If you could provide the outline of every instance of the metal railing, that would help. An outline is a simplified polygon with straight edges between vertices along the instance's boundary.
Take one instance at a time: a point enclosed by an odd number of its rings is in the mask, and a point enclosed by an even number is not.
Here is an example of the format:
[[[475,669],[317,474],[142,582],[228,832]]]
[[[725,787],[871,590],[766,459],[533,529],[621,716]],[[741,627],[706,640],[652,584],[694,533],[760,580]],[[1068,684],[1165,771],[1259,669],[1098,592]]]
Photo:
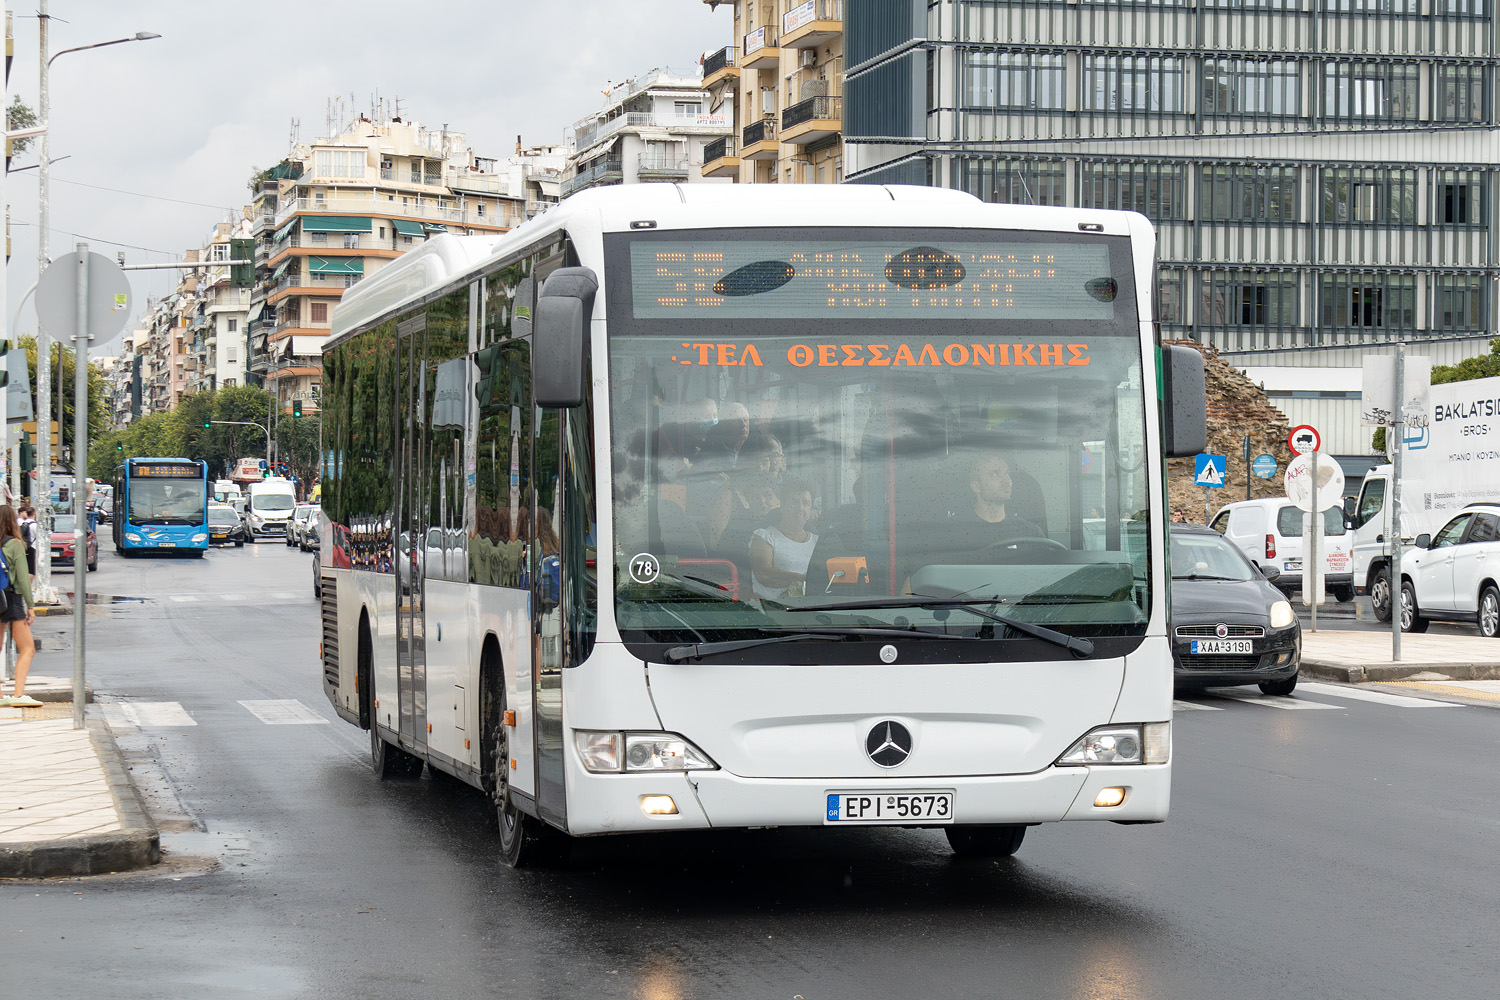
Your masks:
[[[726,136],[704,145],[703,160],[705,165],[722,158],[736,156],[736,144],[733,136]]]
[[[638,154],[637,167],[638,177],[663,177],[667,176],[687,178],[691,165],[689,159],[647,154]]]
[[[623,180],[623,162],[621,157],[601,157],[578,169],[574,176],[565,180],[562,185],[564,196],[606,180]]]
[[[743,55],[748,56],[763,49],[773,49],[778,47],[778,39],[774,30],[769,26],[763,26],[743,36]]]
[[[803,26],[814,21],[843,21],[843,0],[807,0],[783,15],[782,34],[786,35]]]
[[[718,71],[735,65],[735,49],[732,45],[713,53],[705,57],[703,65],[703,77],[706,79]]]
[[[376,218],[399,217],[448,223],[470,223],[487,224],[487,219],[478,215],[473,206],[440,208],[436,206],[437,197],[427,196],[407,202],[385,200],[387,196],[384,192],[372,192],[362,195],[341,194],[321,199],[291,199],[279,208],[277,216],[278,225],[283,224],[299,211],[313,213],[346,213],[366,215]]]
[[[627,128],[660,128],[669,132],[680,129],[727,129],[732,126],[728,116],[711,114],[681,115],[634,112],[618,116],[589,129],[576,132],[574,149],[582,151]]]
[[[842,98],[828,97],[814,97],[802,101],[785,109],[781,117],[781,126],[783,130],[814,120],[833,120],[842,122]]]
[[[745,127],[742,131],[742,149],[763,141],[772,141],[776,139],[777,131],[777,124],[774,118],[766,118]]]

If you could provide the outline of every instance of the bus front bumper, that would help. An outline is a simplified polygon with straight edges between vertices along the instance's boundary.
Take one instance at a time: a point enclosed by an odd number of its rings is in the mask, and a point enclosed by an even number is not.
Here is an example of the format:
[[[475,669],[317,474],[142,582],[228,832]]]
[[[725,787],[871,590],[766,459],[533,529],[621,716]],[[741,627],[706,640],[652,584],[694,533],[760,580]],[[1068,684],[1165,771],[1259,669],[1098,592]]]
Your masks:
[[[1167,818],[1170,801],[1171,765],[1052,767],[1036,774],[903,779],[898,775],[873,779],[786,779],[744,778],[722,771],[702,771],[685,774],[569,775],[568,827],[573,836],[661,830],[795,826],[940,825],[922,821],[883,824],[832,822],[827,821],[828,796],[833,793],[952,792],[954,824],[1023,824],[1083,820],[1158,822]],[[643,807],[648,796],[670,796],[677,810],[673,815],[646,815]],[[1125,800],[1113,807],[1095,806],[1095,798],[1106,788],[1124,788]]]

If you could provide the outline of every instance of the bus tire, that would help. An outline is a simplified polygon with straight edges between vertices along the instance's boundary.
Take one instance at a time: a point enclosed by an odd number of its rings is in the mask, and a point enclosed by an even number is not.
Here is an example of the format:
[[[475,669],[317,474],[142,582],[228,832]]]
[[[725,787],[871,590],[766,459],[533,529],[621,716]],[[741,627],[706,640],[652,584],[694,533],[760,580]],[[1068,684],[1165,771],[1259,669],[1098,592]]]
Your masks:
[[[965,825],[945,827],[945,832],[951,848],[960,858],[992,858],[1013,856],[1021,846],[1026,830],[1025,825]]]
[[[509,761],[509,732],[503,721],[506,702],[502,677],[500,684],[490,699],[496,710],[491,718],[493,730],[493,784],[500,840],[501,858],[507,866],[513,868],[557,866],[565,862],[571,849],[571,837],[520,811],[508,795]]]

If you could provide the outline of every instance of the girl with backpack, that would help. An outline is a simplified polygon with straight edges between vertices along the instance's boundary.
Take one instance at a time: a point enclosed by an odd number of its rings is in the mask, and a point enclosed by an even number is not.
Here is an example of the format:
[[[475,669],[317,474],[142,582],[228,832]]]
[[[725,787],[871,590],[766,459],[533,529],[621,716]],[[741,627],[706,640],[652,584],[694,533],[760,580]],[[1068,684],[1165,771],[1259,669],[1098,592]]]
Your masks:
[[[35,622],[34,602],[27,570],[26,545],[15,509],[8,504],[0,505],[0,557],[4,557],[2,570],[9,578],[3,590],[5,608],[0,613],[0,626],[8,629],[16,650],[14,692],[12,696],[0,698],[0,707],[39,707],[43,703],[24,694],[26,680],[36,649],[30,626]]]

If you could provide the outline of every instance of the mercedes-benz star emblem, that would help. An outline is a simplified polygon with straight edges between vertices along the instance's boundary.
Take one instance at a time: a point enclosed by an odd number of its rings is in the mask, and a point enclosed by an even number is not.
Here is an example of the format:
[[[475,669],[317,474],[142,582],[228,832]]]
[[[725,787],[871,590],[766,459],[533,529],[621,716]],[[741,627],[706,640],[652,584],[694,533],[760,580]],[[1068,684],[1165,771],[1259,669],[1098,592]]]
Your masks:
[[[913,744],[912,736],[907,728],[898,722],[888,720],[876,724],[867,736],[866,745],[868,755],[877,765],[887,768],[895,767],[901,764],[909,757]]]

